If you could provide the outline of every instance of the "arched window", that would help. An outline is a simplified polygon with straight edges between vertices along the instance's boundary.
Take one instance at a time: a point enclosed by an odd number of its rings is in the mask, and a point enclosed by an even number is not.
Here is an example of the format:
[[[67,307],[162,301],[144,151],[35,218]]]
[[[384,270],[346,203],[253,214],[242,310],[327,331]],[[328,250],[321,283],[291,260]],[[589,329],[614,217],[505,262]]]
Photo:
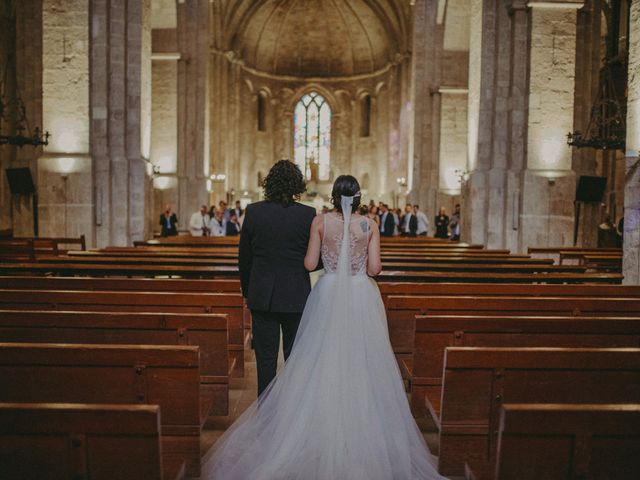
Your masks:
[[[316,92],[311,92],[304,95],[297,104],[294,113],[294,151],[295,161],[307,179],[324,181],[330,179],[331,116],[331,109],[325,98]]]

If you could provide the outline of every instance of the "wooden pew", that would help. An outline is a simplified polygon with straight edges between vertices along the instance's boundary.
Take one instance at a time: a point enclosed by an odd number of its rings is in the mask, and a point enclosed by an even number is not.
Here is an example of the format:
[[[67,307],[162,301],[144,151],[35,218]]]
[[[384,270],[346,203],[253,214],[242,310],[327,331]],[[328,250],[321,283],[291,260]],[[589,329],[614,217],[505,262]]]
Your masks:
[[[520,317],[508,316],[417,316],[415,322],[415,343],[411,359],[401,360],[400,364],[405,378],[410,378],[411,388],[411,402],[412,410],[417,417],[426,414],[426,397],[432,410],[431,414],[434,418],[439,416],[445,351],[447,347],[575,347],[605,348],[636,347],[640,346],[640,314],[636,317],[590,317],[524,316]]]
[[[494,273],[481,271],[477,272],[449,272],[385,270],[375,278],[378,282],[445,283],[504,283],[543,284],[564,284],[601,283],[620,284],[623,279],[622,274],[593,272],[580,273]],[[0,275],[4,266],[0,264]]]
[[[232,376],[244,376],[244,339],[243,314],[244,300],[240,294],[166,292],[98,291],[17,290],[3,289],[0,292],[0,309],[11,310],[56,310],[89,311],[153,312],[162,313],[215,313],[228,315],[229,349],[230,370],[232,370]]]
[[[528,263],[527,264],[485,263],[478,264],[474,263],[465,263],[465,260],[461,260],[459,264],[454,261],[446,263],[423,263],[401,262],[383,262],[383,268],[390,270],[415,271],[422,272],[455,272],[474,273],[479,272],[483,274],[502,273],[512,274],[513,273],[543,274],[558,273],[582,273],[586,272],[586,267],[577,265],[556,265]]]
[[[193,248],[195,247],[230,246],[237,246],[239,243],[239,236],[223,237],[195,237],[188,235],[178,235],[180,236],[163,237],[145,241],[135,241],[133,246],[148,246],[167,247],[185,246]]]
[[[474,471],[485,471],[495,460],[498,435],[500,406],[506,403],[640,403],[640,348],[612,349],[513,348],[486,348],[448,347],[446,351],[445,366],[440,415],[437,419],[440,433],[439,472],[445,475],[463,475],[466,461]]]
[[[156,257],[151,255],[135,256],[128,257],[124,256],[118,256],[102,255],[90,253],[84,254],[78,255],[56,256],[50,255],[37,258],[38,262],[43,263],[85,265],[115,265],[119,266],[136,265],[149,265],[160,266],[164,265],[172,267],[183,266],[189,267],[194,266],[226,266],[237,267],[238,263],[237,258],[218,258],[202,257],[198,258],[186,257]]]
[[[391,343],[395,353],[401,358],[410,356],[413,350],[416,315],[486,315],[521,316],[533,315],[544,316],[640,316],[640,298],[618,298],[614,300],[607,298],[571,297],[479,296],[401,296],[389,295],[387,299],[387,318]]]
[[[177,472],[181,463],[186,461],[186,475],[198,475],[200,470],[200,433],[201,425],[199,399],[198,347],[181,346],[95,345],[0,343],[0,402],[11,403],[43,403],[142,404],[159,405],[161,410],[161,435],[163,458],[163,469]]]
[[[33,290],[37,289],[56,290],[92,290],[115,291],[168,292],[181,292],[194,293],[198,292],[213,293],[241,293],[240,279],[210,280],[174,279],[157,279],[135,278],[130,279],[116,278],[68,277],[23,276],[0,276],[0,289],[26,289]]]
[[[93,276],[146,277],[173,277],[196,278],[238,278],[238,267],[224,266],[194,266],[150,265],[133,264],[129,265],[107,264],[85,264],[68,262],[56,263],[24,262],[20,263],[6,263],[0,263],[0,275],[35,274],[35,275],[52,274],[64,276],[74,276],[78,275]]]
[[[480,295],[491,296],[564,297],[602,297],[607,298],[630,297],[640,297],[640,286],[622,285],[600,285],[578,284],[574,285],[538,284],[525,285],[521,284],[485,284],[435,283],[380,282],[377,283],[386,306],[386,300],[389,295],[412,296],[450,296],[454,295],[467,296],[476,296]],[[0,277],[0,285],[2,285],[2,277]]]
[[[0,261],[5,262],[31,262],[35,261],[35,251],[32,239],[12,239],[8,240],[0,240]]]
[[[210,314],[135,313],[127,312],[90,312],[11,310],[0,310],[0,338],[6,343],[58,343],[91,344],[168,345],[185,345],[199,347],[201,408],[203,419],[209,415],[228,415],[228,388],[229,364],[227,338],[227,316]]]
[[[156,480],[178,478],[178,471],[161,471],[160,429],[160,413],[157,405],[102,405],[46,403],[0,403],[0,471],[5,479],[27,479],[46,478],[50,480],[89,479],[131,480],[138,479]]]
[[[640,476],[640,404],[599,405],[546,404],[507,404],[502,407],[500,417],[500,428],[495,479],[508,480],[516,478],[522,480],[559,480],[584,478],[596,479],[637,480]]]
[[[131,279],[113,278],[69,277],[25,276],[0,276],[0,288],[17,289],[76,290],[129,291],[152,292],[183,292],[194,293],[198,292],[213,293],[230,293],[237,294],[241,293],[241,287],[239,279],[218,279],[208,280],[202,279],[198,280],[188,279],[157,279],[135,278]],[[250,310],[243,304],[244,343],[246,348],[250,348],[251,322]]]

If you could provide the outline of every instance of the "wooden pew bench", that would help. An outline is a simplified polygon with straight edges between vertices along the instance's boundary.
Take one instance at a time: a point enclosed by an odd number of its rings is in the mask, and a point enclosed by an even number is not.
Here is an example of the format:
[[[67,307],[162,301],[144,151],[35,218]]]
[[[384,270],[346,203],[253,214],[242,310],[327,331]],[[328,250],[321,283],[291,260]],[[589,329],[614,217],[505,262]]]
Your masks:
[[[390,339],[395,353],[401,357],[409,357],[413,351],[416,315],[499,315],[524,316],[528,315],[551,316],[640,316],[640,298],[616,298],[566,297],[478,296],[402,296],[390,295],[387,299],[387,315]]]
[[[411,386],[411,402],[412,410],[417,417],[426,414],[425,398],[428,398],[434,418],[439,416],[445,351],[447,347],[565,347],[603,348],[640,347],[640,314],[636,317],[623,318],[618,317],[492,316],[416,316],[414,354],[410,360],[401,360],[403,374],[408,376]]]
[[[380,282],[461,283],[465,284],[474,283],[483,283],[494,284],[498,283],[543,284],[582,284],[589,283],[620,284],[624,278],[621,274],[615,273],[588,272],[584,273],[509,273],[479,271],[475,272],[447,272],[394,270],[386,268],[375,279]],[[6,269],[0,263],[0,274]]]
[[[622,285],[579,285],[534,284],[530,285],[514,284],[485,284],[433,283],[385,282],[377,282],[385,305],[388,295],[405,296],[476,296],[480,295],[491,296],[568,297],[602,297],[606,298],[629,297],[640,297],[640,286]]]
[[[67,262],[50,263],[32,262],[11,263],[5,262],[0,264],[0,275],[21,275],[25,274],[34,275],[86,276],[101,277],[113,276],[122,277],[168,277],[191,278],[238,278],[238,267],[226,266],[200,266],[170,265],[148,265],[132,264],[128,265],[108,264],[90,264]]]
[[[640,405],[520,404],[505,404],[501,410],[497,458],[495,467],[497,471],[495,476],[487,477],[502,480],[518,479],[523,480],[563,480],[569,478],[632,480],[640,479]]]
[[[146,479],[150,480],[175,479],[182,476],[179,471],[161,471],[160,427],[159,407],[154,405],[107,405],[40,403],[32,404],[0,403],[0,471],[5,479],[46,478],[50,480],[66,480],[78,478],[121,480]]]
[[[229,373],[227,316],[218,314],[184,314],[160,313],[40,311],[18,310],[20,311],[0,310],[0,337],[3,342],[34,343],[158,345],[185,345],[199,347],[201,407],[203,419],[210,415],[228,415]]]
[[[52,403],[127,404],[159,405],[161,413],[161,434],[163,462],[163,469],[176,472],[182,463],[186,461],[186,475],[198,475],[200,470],[200,432],[202,424],[200,418],[199,395],[198,347],[185,346],[160,346],[0,343],[0,403]]]
[[[156,257],[151,255],[135,256],[114,256],[83,252],[81,255],[75,254],[63,256],[55,256],[51,255],[38,257],[36,261],[46,264],[65,264],[65,263],[82,265],[86,264],[91,265],[119,265],[123,266],[132,265],[143,265],[187,267],[196,266],[237,266],[238,262],[237,258],[212,258],[207,256],[198,258],[188,257]]]
[[[11,310],[58,310],[81,311],[106,311],[166,313],[212,313],[228,315],[228,343],[230,367],[233,376],[244,376],[244,339],[243,314],[244,300],[240,294],[220,293],[149,292],[117,291],[76,291],[0,289],[0,309]]]
[[[495,463],[501,405],[507,403],[640,403],[640,349],[498,348],[448,347],[446,353],[440,416],[436,419],[439,425],[439,472],[445,475],[463,475],[466,461],[474,471],[486,471],[488,465]]]

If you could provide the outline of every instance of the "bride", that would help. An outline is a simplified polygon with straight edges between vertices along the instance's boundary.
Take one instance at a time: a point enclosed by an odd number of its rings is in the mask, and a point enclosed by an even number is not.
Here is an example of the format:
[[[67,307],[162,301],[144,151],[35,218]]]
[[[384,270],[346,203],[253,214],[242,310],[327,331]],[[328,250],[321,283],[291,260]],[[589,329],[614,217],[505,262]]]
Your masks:
[[[411,414],[397,364],[389,341],[385,311],[377,285],[371,278],[381,272],[379,231],[372,220],[354,213],[360,202],[360,187],[354,176],[342,175],[334,182],[332,196],[337,212],[318,215],[313,221],[305,262],[307,270],[315,269],[321,255],[326,274],[317,282],[308,299],[291,354],[281,371],[266,389],[217,442],[203,468],[202,478],[209,480],[387,480],[440,479],[435,463]]]

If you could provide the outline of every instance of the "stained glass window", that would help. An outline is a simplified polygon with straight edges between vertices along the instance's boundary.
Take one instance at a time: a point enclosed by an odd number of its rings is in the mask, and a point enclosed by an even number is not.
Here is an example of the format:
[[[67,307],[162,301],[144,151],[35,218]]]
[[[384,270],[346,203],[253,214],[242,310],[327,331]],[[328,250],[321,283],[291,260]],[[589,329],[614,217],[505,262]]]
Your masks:
[[[331,109],[325,98],[316,92],[310,92],[302,97],[296,106],[294,113],[294,152],[295,162],[308,179],[324,181],[330,179],[331,116]]]

